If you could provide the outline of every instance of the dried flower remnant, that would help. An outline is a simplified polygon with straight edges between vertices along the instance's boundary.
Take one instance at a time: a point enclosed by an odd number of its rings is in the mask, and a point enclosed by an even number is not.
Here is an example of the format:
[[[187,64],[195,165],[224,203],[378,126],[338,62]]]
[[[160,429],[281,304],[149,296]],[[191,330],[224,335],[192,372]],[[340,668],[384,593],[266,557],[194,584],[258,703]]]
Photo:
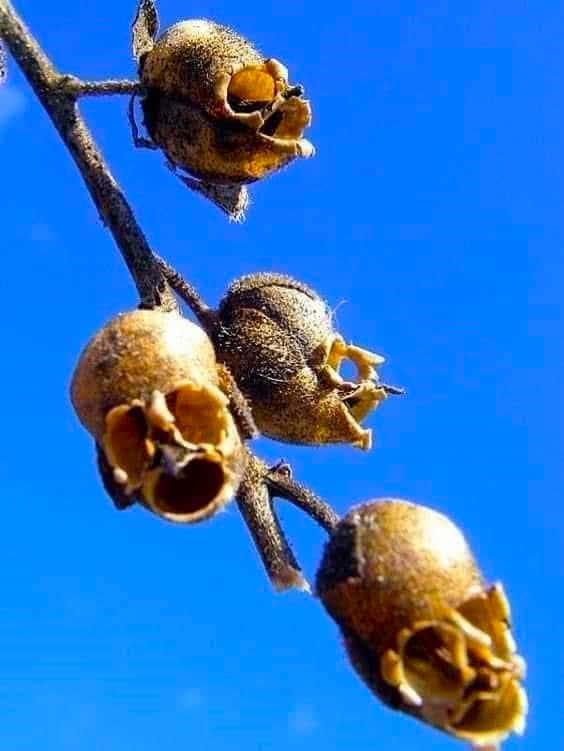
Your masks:
[[[352,664],[373,692],[389,706],[402,710],[478,748],[495,747],[510,734],[524,731],[527,707],[526,696],[521,684],[526,664],[517,653],[511,632],[509,606],[501,584],[486,587],[462,533],[445,516],[425,507],[403,501],[385,500],[367,503],[352,509],[339,523],[326,548],[317,577],[317,591],[327,611],[339,625]]]
[[[118,506],[125,507],[124,498],[138,501],[163,518],[178,522],[195,522],[209,517],[221,508],[235,494],[243,469],[244,456],[240,437],[229,409],[229,400],[221,389],[215,357],[211,343],[202,329],[175,313],[167,313],[151,310],[140,310],[118,316],[100,330],[86,347],[76,368],[71,387],[72,401],[79,418],[95,439],[104,458],[100,465],[105,486]]]
[[[380,384],[375,368],[385,361],[378,355],[345,342],[333,328],[331,312],[324,301],[309,287],[291,278],[277,274],[260,273],[242,277],[231,285],[219,307],[219,323],[213,339],[219,359],[227,365],[251,406],[257,426],[264,434],[279,440],[303,444],[348,443],[363,449],[371,448],[371,432],[359,424],[394,389]],[[352,361],[357,369],[357,380],[347,382],[338,372],[345,359]]]
[[[287,68],[276,60],[264,58],[248,41],[232,30],[208,20],[181,21],[168,29],[156,40],[156,20],[140,10],[134,25],[134,49],[138,62],[140,79],[147,92],[142,101],[145,125],[152,142],[164,152],[171,166],[185,170],[192,177],[185,180],[186,184],[211,199],[229,213],[244,212],[248,202],[246,191],[241,187],[279,170],[297,157],[311,157],[315,151],[302,134],[311,121],[311,108],[300,87],[289,84]]]

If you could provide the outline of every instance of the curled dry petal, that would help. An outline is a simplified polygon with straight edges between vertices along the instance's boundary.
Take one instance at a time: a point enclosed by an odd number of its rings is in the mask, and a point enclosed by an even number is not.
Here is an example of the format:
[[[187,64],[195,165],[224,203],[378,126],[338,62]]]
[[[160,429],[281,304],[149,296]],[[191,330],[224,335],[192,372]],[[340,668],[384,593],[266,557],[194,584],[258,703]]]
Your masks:
[[[429,509],[403,501],[387,500],[356,507],[342,520],[327,547],[317,578],[317,590],[328,612],[340,626],[352,665],[381,700],[477,747],[494,747],[510,734],[523,732],[527,707],[526,696],[521,684],[524,674],[524,661],[518,654],[511,634],[509,604],[500,584],[486,588],[464,537],[446,517]]]

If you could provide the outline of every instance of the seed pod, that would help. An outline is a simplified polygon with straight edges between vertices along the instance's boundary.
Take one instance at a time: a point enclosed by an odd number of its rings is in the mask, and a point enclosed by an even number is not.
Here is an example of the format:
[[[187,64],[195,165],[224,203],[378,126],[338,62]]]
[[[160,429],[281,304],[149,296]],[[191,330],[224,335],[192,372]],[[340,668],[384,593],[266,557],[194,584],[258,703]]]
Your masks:
[[[146,127],[152,139],[165,153],[169,161],[201,180],[214,184],[242,184],[255,181],[279,169],[298,156],[309,157],[314,153],[312,145],[301,136],[311,120],[310,105],[302,96],[302,88],[289,85],[287,68],[274,59],[266,59],[248,42],[232,30],[207,20],[191,20],[178,23],[166,30],[150,49],[139,56],[139,76],[148,93],[142,103]]]
[[[328,543],[317,576],[317,592],[329,614],[340,627],[351,662],[371,690],[388,705],[408,713],[476,747],[492,746],[504,740],[512,732],[523,733],[527,706],[525,693],[520,683],[524,675],[524,660],[516,654],[509,621],[509,606],[501,584],[486,587],[462,533],[446,517],[430,509],[404,501],[387,499],[355,507],[342,519]]]
[[[207,518],[223,506],[237,490],[243,468],[243,451],[240,438],[228,407],[228,399],[220,389],[213,346],[202,329],[177,314],[146,310],[139,310],[118,316],[100,330],[83,351],[72,380],[71,397],[78,418],[95,439],[104,455],[104,485],[109,491],[113,482],[115,490],[109,494],[123,507],[127,498],[139,501],[157,514],[172,521],[192,522]]]
[[[283,275],[259,273],[243,277],[231,285],[219,307],[219,323],[214,339],[218,358],[227,365],[251,406],[257,427],[266,435],[282,441],[304,444],[349,443],[367,450],[371,444],[371,431],[360,426],[360,421],[387,396],[386,387],[380,386],[375,369],[384,359],[368,351],[345,343],[341,336],[334,331],[331,313],[324,301],[312,290],[303,284]],[[340,365],[347,358],[357,366],[358,376],[355,382],[345,381],[339,374]]]

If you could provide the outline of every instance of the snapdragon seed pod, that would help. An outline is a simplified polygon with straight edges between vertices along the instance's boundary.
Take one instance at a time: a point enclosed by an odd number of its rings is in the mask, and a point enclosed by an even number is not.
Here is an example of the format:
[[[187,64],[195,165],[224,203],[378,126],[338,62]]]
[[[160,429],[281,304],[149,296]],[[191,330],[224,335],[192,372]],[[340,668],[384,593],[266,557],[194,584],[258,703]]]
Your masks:
[[[206,182],[229,185],[253,182],[279,169],[298,156],[309,157],[314,153],[313,146],[302,136],[311,119],[310,103],[303,99],[301,88],[289,84],[287,68],[276,60],[264,58],[248,41],[230,29],[207,20],[189,20],[180,22],[169,28],[139,60],[139,74],[148,94],[142,101],[146,127],[152,139],[165,153],[170,162]]]
[[[232,284],[219,306],[219,323],[214,338],[218,358],[228,366],[250,404],[259,430],[270,437],[287,442],[306,444],[348,443],[367,450],[371,444],[371,431],[361,427],[360,421],[386,397],[386,389],[380,385],[375,368],[384,361],[379,355],[346,343],[334,330],[331,312],[324,301],[309,287],[289,277],[277,274],[260,273],[243,277]],[[355,381],[345,381],[339,373],[340,364],[348,358],[358,368]]]
[[[317,576],[317,592],[329,614],[340,627],[352,665],[374,693],[388,705],[408,713],[478,748],[495,746],[513,732],[523,733],[527,704],[521,681],[524,676],[524,661],[517,653],[511,633],[509,605],[501,584],[487,587],[463,535],[449,519],[434,510],[401,500],[385,499],[353,508],[340,522],[328,543]]]
[[[112,469],[112,480],[105,471],[104,483],[106,487],[113,481],[120,491],[111,495],[137,500],[157,514],[171,521],[192,522],[207,518],[218,510],[232,497],[238,486],[243,469],[243,451],[241,441],[229,409],[228,399],[221,390],[213,347],[204,331],[178,314],[149,310],[139,310],[118,316],[100,330],[83,351],[72,380],[71,398],[78,417],[104,453],[104,465]]]

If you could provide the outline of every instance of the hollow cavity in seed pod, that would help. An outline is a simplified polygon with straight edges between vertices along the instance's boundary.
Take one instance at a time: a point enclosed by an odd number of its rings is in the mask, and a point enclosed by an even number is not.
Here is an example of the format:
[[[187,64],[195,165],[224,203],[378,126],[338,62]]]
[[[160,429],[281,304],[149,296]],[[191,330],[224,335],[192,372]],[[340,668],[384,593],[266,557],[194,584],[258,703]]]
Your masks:
[[[228,87],[228,101],[233,110],[237,112],[246,112],[261,109],[273,100],[276,94],[276,83],[271,74],[262,68],[251,67],[241,70],[232,77]]]
[[[188,521],[203,518],[221,506],[234,492],[233,460],[241,446],[237,431],[229,411],[227,397],[214,385],[188,382],[166,395],[155,390],[147,403],[140,400],[113,408],[106,417],[106,430],[103,441],[103,448],[113,471],[115,481],[124,486],[126,493],[139,495],[154,512],[175,521]]]
[[[227,399],[219,389],[209,386],[187,385],[178,389],[167,397],[167,405],[174,416],[176,426],[185,440],[193,444],[209,444],[218,447],[228,436],[228,430],[230,422],[227,410]]]
[[[205,510],[220,497],[226,482],[225,473],[220,463],[216,460],[203,457],[199,459],[196,455],[174,476],[161,469],[150,472],[143,486],[143,494],[150,505],[163,514],[172,518],[193,515]]]

